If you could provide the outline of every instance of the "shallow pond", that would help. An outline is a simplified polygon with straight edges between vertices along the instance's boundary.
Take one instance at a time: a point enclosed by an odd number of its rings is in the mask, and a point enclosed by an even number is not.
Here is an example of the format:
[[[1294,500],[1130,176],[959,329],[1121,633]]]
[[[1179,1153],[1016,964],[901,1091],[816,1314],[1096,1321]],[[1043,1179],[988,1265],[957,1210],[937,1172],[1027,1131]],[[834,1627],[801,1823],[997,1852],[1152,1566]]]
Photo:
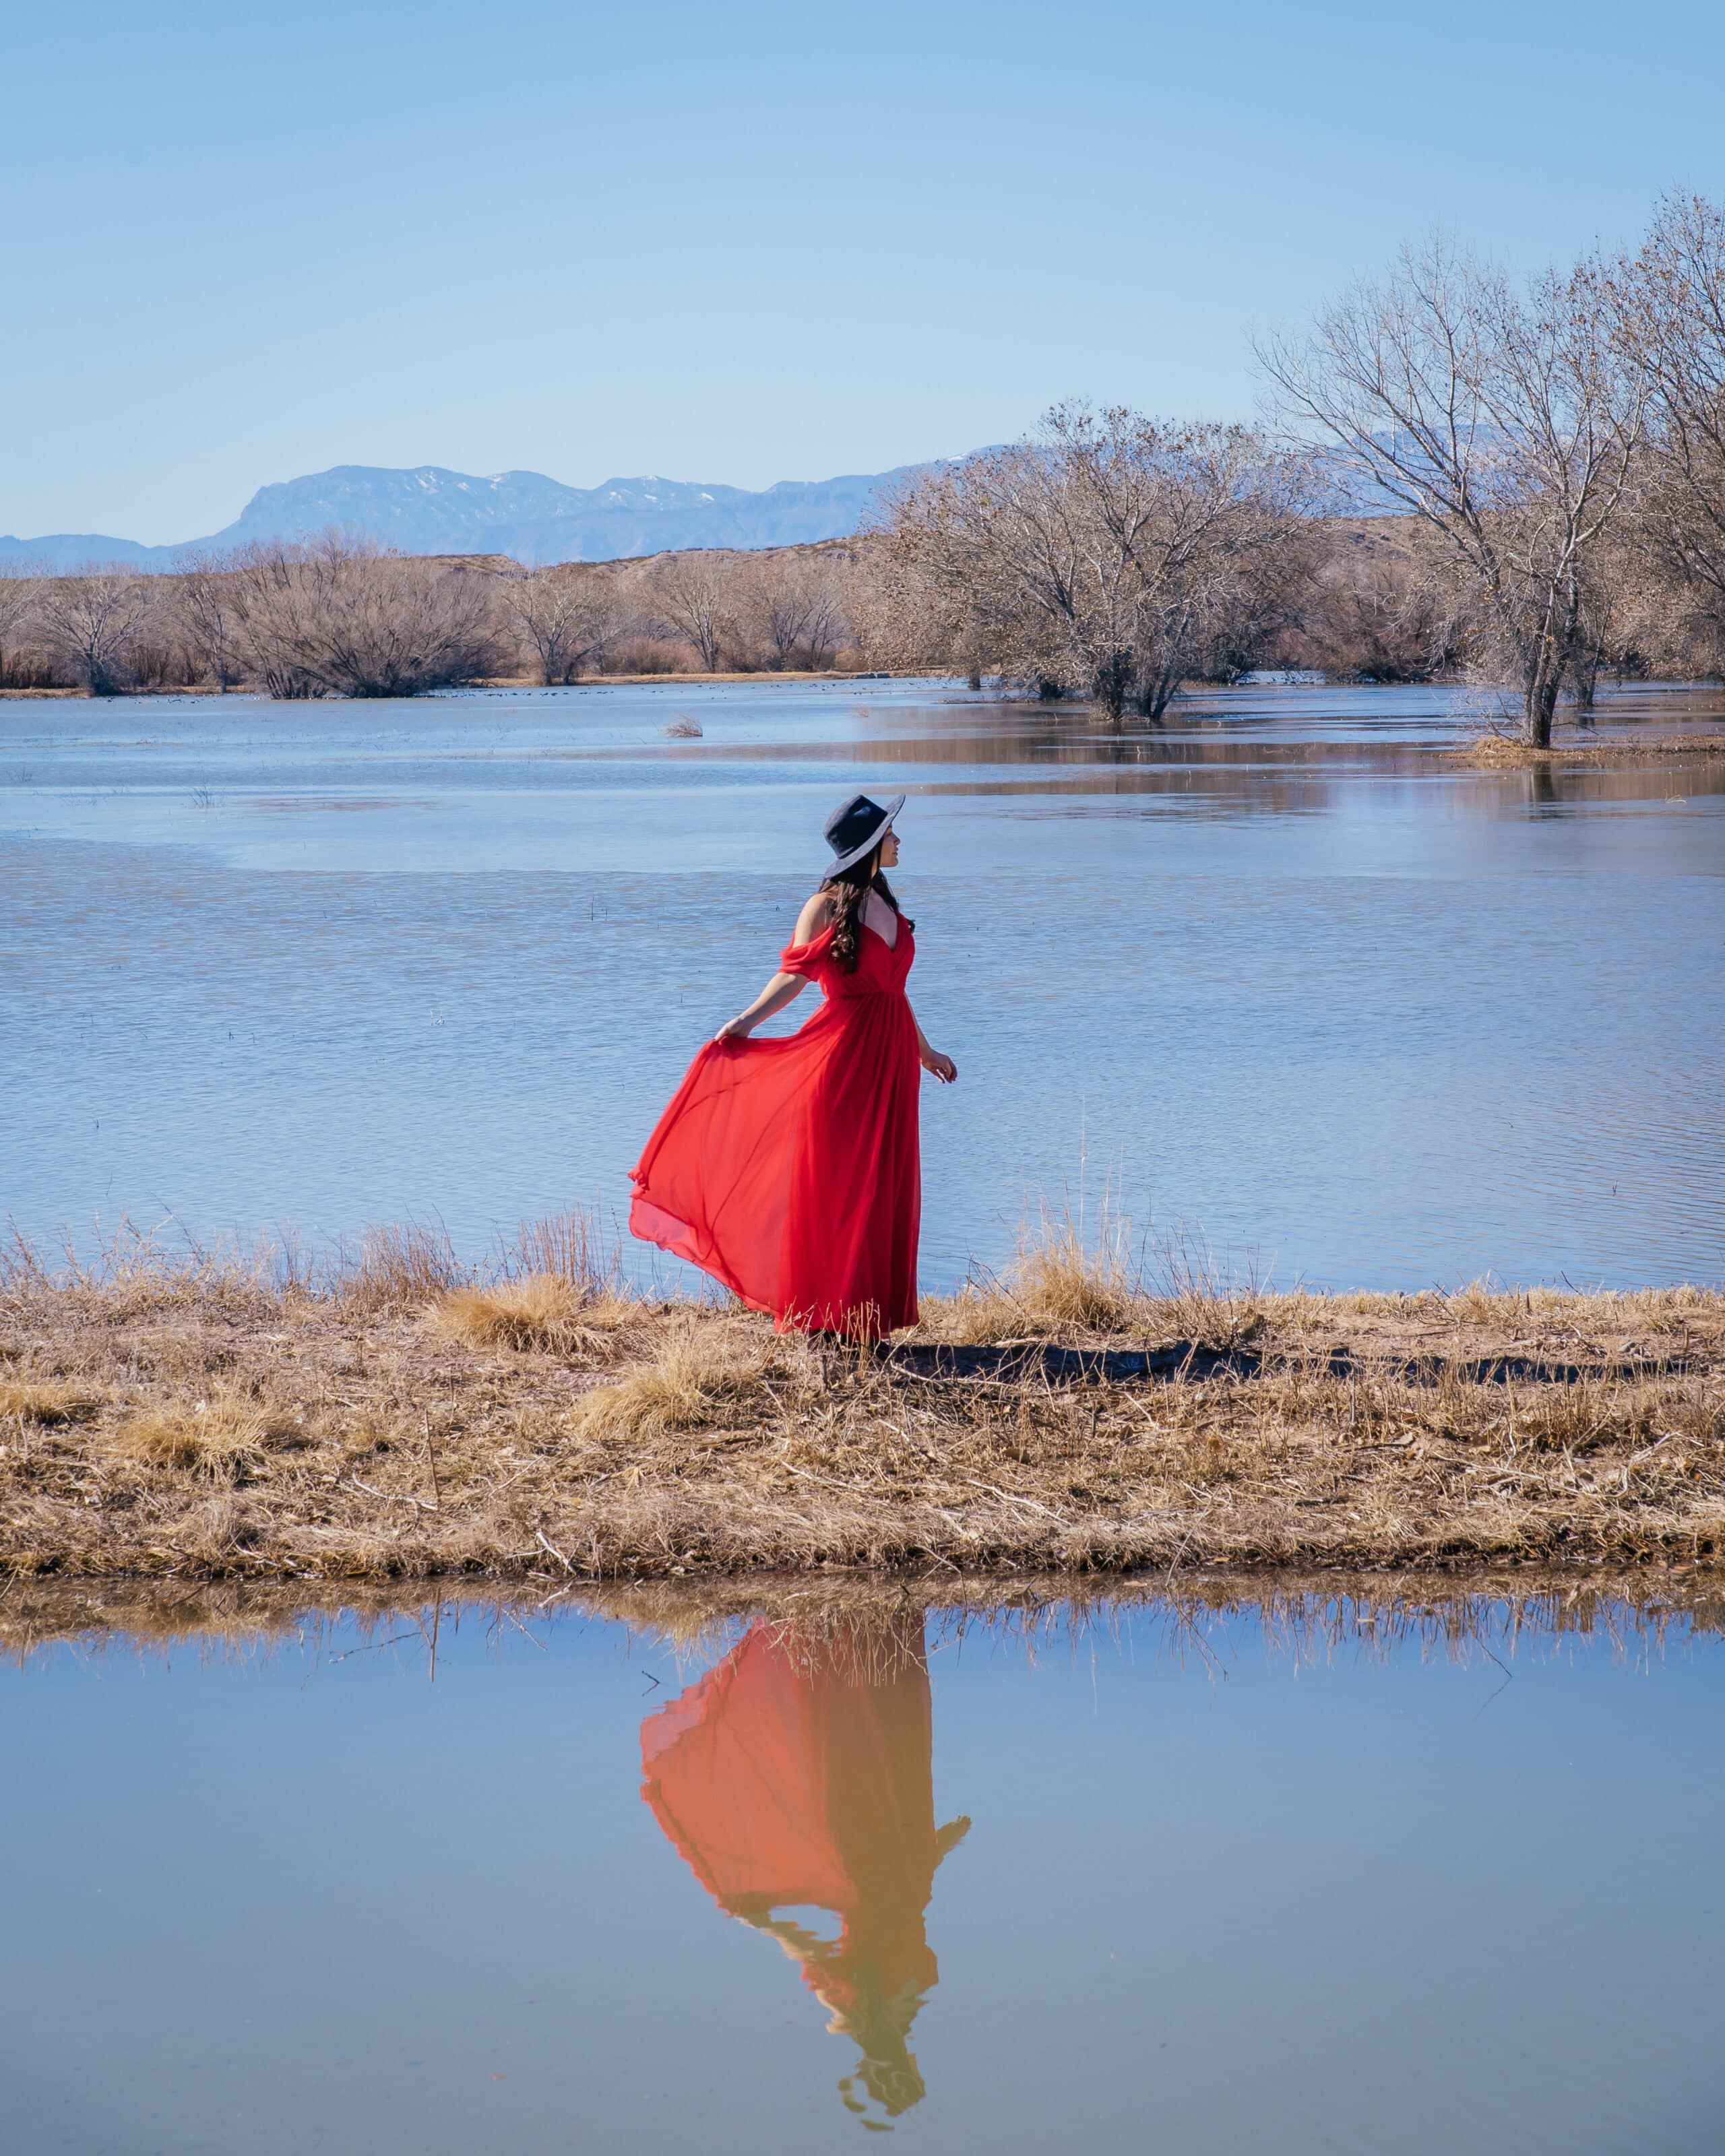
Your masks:
[[[291,707],[242,699],[0,702],[0,1011],[8,1095],[0,1137],[0,1209],[38,1239],[126,1217],[171,1239],[292,1229],[316,1244],[393,1217],[442,1221],[470,1254],[526,1218],[579,1203],[622,1214],[628,1168],[695,1049],[763,979],[819,868],[824,815],[850,788],[909,792],[901,888],[920,931],[912,993],[930,1036],[962,1065],[957,1089],[925,1089],[924,1280],[941,1286],[1009,1254],[1028,1205],[1095,1213],[1104,1188],[1139,1241],[1185,1236],[1274,1285],[1415,1286],[1479,1276],[1613,1284],[1718,1279],[1725,1268],[1725,760],[1649,758],[1543,772],[1471,769],[1444,755],[1481,720],[1454,691],[1257,686],[1194,699],[1154,734],[1101,733],[1061,710],[970,697],[949,685],[862,681],[498,691],[393,705]],[[1640,690],[1606,700],[1599,740],[1720,724],[1712,692]]]
[[[439,1608],[167,1644],[114,1639],[25,1649],[20,1591],[6,1615],[0,1830],[9,1854],[0,2033],[7,2147],[36,2156],[375,2156],[375,2151],[825,2151],[886,2127],[927,2151],[1172,2150],[1194,2156],[1696,2153],[1719,2146],[1725,1645],[1691,1620],[1569,1595],[1541,1609],[1486,1597],[1427,1616],[1340,1597],[998,1615],[877,1605],[784,1624],[742,1619],[683,1640],[576,1611]]]

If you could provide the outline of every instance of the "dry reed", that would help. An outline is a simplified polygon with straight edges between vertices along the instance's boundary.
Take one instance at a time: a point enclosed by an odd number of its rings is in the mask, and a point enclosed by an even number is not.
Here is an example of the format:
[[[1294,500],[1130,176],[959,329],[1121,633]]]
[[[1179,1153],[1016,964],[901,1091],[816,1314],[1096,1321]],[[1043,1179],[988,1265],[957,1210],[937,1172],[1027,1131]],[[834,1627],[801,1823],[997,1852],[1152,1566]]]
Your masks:
[[[383,1231],[322,1271],[273,1253],[162,1255],[122,1241],[96,1263],[54,1268],[17,1250],[0,1266],[0,1571],[26,1578],[304,1582],[758,1576],[768,1571],[986,1572],[1000,1579],[1072,1569],[1173,1577],[1210,1569],[1725,1562],[1725,1296],[1689,1287],[1624,1295],[1469,1288],[1408,1296],[1278,1294],[1226,1281],[1201,1250],[1175,1247],[1136,1269],[1106,1233],[1098,1249],[1055,1223],[1004,1276],[927,1303],[917,1332],[872,1351],[785,1335],[738,1306],[647,1301],[619,1285],[614,1253],[577,1215],[528,1228],[483,1277],[425,1229]]]

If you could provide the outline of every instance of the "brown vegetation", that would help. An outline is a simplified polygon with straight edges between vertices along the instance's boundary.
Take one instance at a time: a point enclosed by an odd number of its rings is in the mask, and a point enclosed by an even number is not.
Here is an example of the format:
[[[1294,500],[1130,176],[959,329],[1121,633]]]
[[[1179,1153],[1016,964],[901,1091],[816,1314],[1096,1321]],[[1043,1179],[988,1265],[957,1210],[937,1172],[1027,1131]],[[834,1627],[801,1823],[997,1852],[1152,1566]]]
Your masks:
[[[938,1567],[916,1578],[846,1571],[783,1574],[726,1573],[575,1584],[550,1568],[508,1584],[182,1577],[96,1578],[12,1573],[0,1590],[0,1651],[21,1658],[58,1640],[143,1653],[191,1641],[229,1653],[269,1655],[277,1642],[300,1652],[332,1635],[422,1655],[434,1674],[439,1645],[473,1622],[499,1644],[518,1633],[534,1642],[567,1619],[624,1623],[680,1656],[722,1650],[739,1623],[765,1619],[789,1648],[814,1650],[838,1638],[890,1669],[905,1640],[907,1612],[942,1642],[977,1635],[1030,1658],[1083,1644],[1119,1643],[1141,1611],[1166,1625],[1168,1646],[1209,1673],[1236,1618],[1254,1622],[1271,1654],[1318,1662],[1340,1651],[1375,1661],[1404,1645],[1464,1665],[1595,1638],[1624,1653],[1646,1654],[1689,1635],[1725,1632],[1725,1580],[1707,1568],[1503,1565],[1417,1571],[1178,1571],[1127,1578],[1019,1570],[978,1575]]]
[[[1589,705],[1601,670],[1697,675],[1716,672],[1725,653],[1725,207],[1676,192],[1661,201],[1642,245],[1609,261],[1594,255],[1518,281],[1440,238],[1404,250],[1386,276],[1361,281],[1319,309],[1308,335],[1271,339],[1259,352],[1292,432],[1324,449],[1338,476],[1406,517],[1441,589],[1461,660],[1477,678],[1518,688],[1527,745],[1547,747],[1559,696]]]
[[[1054,408],[1028,441],[932,470],[909,485],[891,506],[884,526],[888,620],[911,652],[927,646],[961,655],[973,679],[987,670],[1038,685],[1044,695],[1077,694],[1116,720],[1130,703],[1146,718],[1158,719],[1183,680],[1250,667],[1301,576],[1308,481],[1300,464],[1276,455],[1245,428],[1163,424],[1120,407],[1098,413],[1075,403]]]
[[[1177,1261],[1147,1282],[1112,1249],[1085,1250],[1064,1230],[1043,1238],[1007,1277],[927,1304],[921,1327],[871,1353],[791,1335],[732,1305],[655,1302],[622,1291],[574,1220],[527,1232],[509,1265],[480,1279],[421,1230],[383,1234],[319,1281],[272,1279],[263,1264],[162,1263],[149,1253],[54,1276],[20,1253],[0,1291],[0,1568],[20,1575],[303,1580],[656,1577],[835,1568],[1032,1574],[1066,1568],[1173,1574],[1222,1567],[1430,1567],[1481,1561],[1725,1560],[1725,1296],[1690,1289],[1625,1295],[1490,1291],[1336,1296],[1233,1290]]]

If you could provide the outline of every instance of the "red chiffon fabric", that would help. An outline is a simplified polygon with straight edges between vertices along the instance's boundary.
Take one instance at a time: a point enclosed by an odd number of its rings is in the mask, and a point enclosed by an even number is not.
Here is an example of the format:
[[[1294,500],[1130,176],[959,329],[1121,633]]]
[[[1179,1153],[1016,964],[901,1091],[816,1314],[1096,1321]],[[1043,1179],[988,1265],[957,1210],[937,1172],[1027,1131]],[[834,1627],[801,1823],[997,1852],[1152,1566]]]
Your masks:
[[[924,2085],[906,2040],[916,2014],[939,1973],[924,1927],[937,1867],[968,1823],[959,1820],[937,1834],[933,1808],[930,1686],[921,1616],[880,1635],[846,1626],[809,1650],[793,1650],[771,1625],[757,1624],[719,1666],[642,1726],[643,1794],[667,1836],[721,1909],[778,1938],[800,1966],[804,1982],[861,2048],[860,2084],[894,2118],[920,2100]],[[838,1938],[824,1938],[786,1912],[812,1907],[829,1912],[840,1922]],[[866,2110],[845,2082],[839,2084],[854,2112]]]
[[[773,1313],[781,1325],[873,1337],[916,1322],[916,1266],[920,1219],[919,1069],[916,1026],[904,990],[915,947],[910,925],[901,918],[895,945],[863,927],[855,971],[846,974],[831,958],[831,929],[782,952],[780,968],[819,983],[823,1004],[793,1035],[709,1044],[699,1052],[633,1170],[632,1232],[696,1264],[752,1306]]]

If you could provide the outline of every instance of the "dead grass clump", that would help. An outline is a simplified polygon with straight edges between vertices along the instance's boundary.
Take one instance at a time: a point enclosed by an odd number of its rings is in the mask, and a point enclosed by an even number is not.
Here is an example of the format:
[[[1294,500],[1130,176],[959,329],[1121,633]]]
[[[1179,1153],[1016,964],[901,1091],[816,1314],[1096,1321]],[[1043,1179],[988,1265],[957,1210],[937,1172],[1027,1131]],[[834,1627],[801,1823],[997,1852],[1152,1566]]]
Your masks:
[[[619,1291],[622,1276],[622,1253],[616,1236],[605,1234],[588,1210],[576,1209],[521,1224],[503,1269],[506,1278],[546,1275],[595,1297]]]
[[[456,1256],[445,1231],[412,1223],[392,1224],[367,1231],[362,1242],[357,1259],[341,1267],[340,1291],[342,1301],[355,1312],[376,1312],[426,1303],[468,1282],[471,1274]]]
[[[1161,1240],[1147,1265],[1144,1291],[1155,1307],[1153,1327],[1158,1332],[1219,1351],[1237,1348],[1260,1330],[1265,1322],[1265,1300],[1254,1274],[1243,1280],[1200,1239],[1183,1229]]]
[[[1070,1217],[1055,1223],[1045,1217],[1036,1237],[1027,1240],[1009,1275],[1009,1295],[1029,1326],[1046,1330],[1119,1331],[1131,1322],[1136,1297],[1119,1237],[1106,1228],[1094,1245],[1086,1245]]]
[[[721,1321],[689,1315],[675,1323],[655,1357],[586,1396],[574,1420],[578,1435],[591,1438],[635,1440],[672,1431],[707,1426],[727,1409],[736,1412],[766,1375],[766,1358],[757,1338],[741,1337]]]
[[[168,1405],[137,1414],[121,1424],[113,1440],[118,1452],[143,1466],[186,1471],[211,1482],[232,1484],[244,1479],[261,1466],[265,1453],[274,1448],[287,1449],[304,1440],[300,1425],[290,1418],[273,1414],[253,1402],[233,1397],[216,1397],[187,1407]]]
[[[586,1287],[556,1273],[542,1272],[487,1286],[471,1286],[455,1289],[432,1307],[432,1322],[440,1331],[474,1345],[578,1355],[608,1348],[617,1332],[639,1314],[639,1306],[615,1294],[594,1295]]]
[[[0,1383],[0,1419],[47,1425],[62,1424],[83,1419],[94,1412],[99,1402],[66,1383],[51,1381],[41,1383]]]
[[[1021,1228],[1018,1254],[1003,1275],[983,1274],[953,1296],[921,1298],[921,1329],[935,1338],[966,1344],[994,1343],[1033,1335],[1112,1334],[1136,1330],[1142,1301],[1127,1254],[1126,1224],[1112,1216],[1105,1203],[1101,1224],[1093,1242],[1068,1213],[1052,1214],[1046,1209]]]

